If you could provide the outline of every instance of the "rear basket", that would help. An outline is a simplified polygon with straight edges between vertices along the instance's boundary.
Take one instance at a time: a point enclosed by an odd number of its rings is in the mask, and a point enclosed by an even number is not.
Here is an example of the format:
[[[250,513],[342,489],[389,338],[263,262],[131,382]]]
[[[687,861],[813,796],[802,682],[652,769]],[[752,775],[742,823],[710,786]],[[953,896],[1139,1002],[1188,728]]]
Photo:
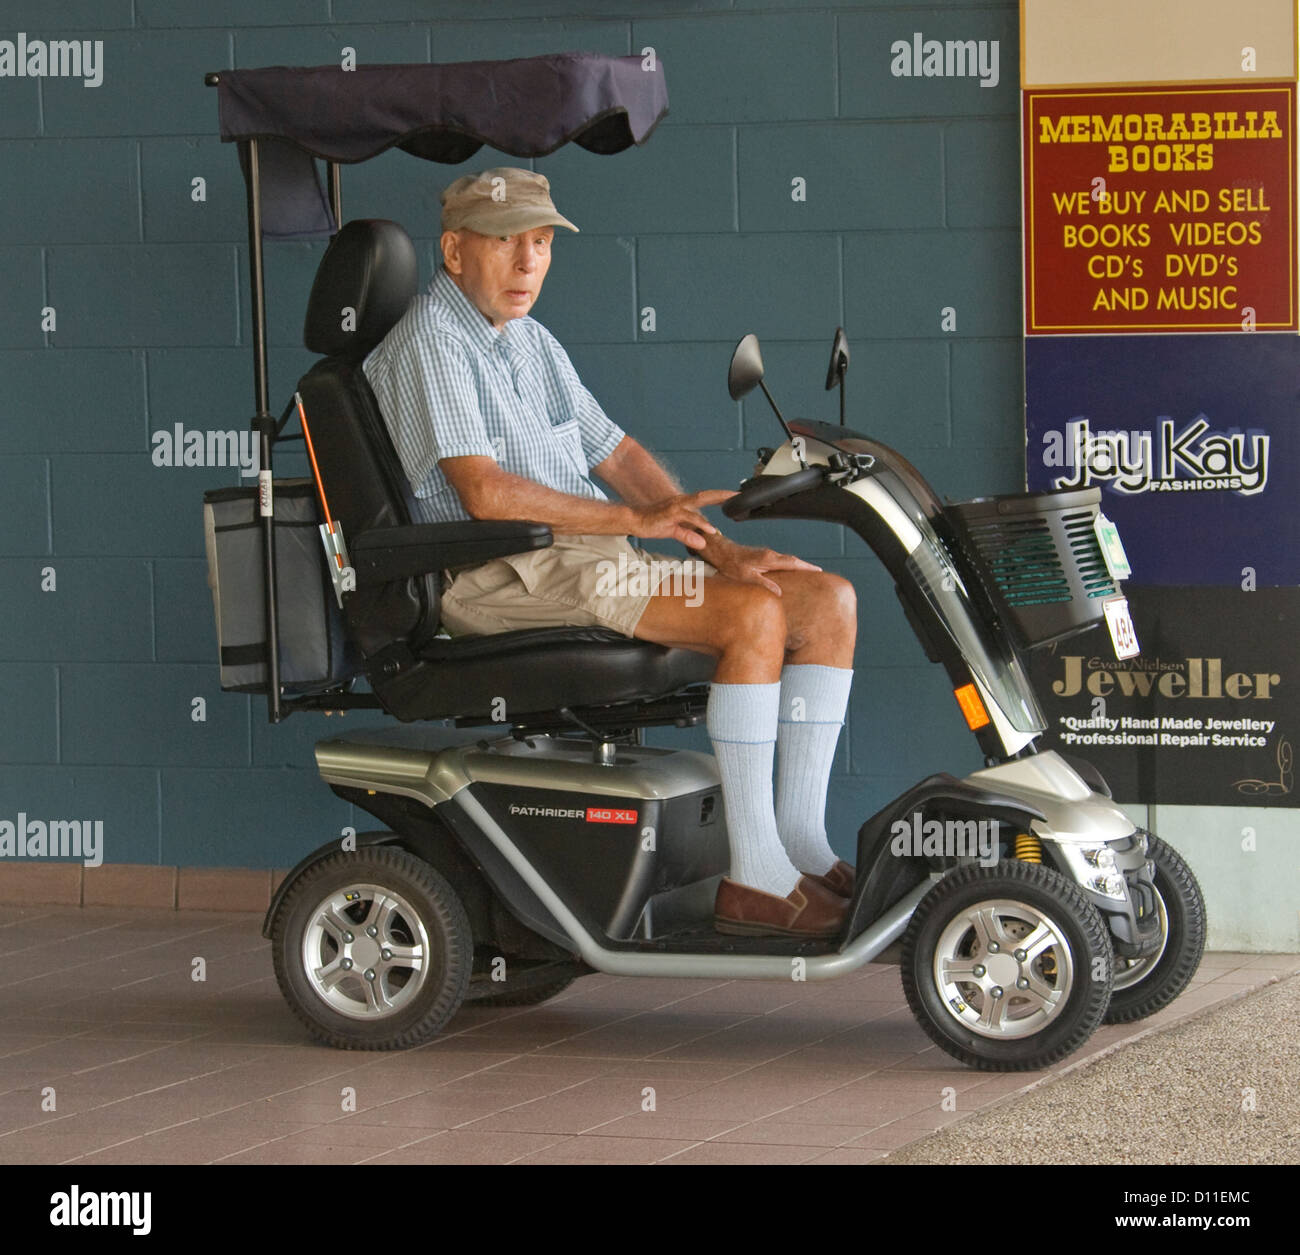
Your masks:
[[[1029,649],[1050,644],[1090,628],[1104,619],[1103,601],[1121,591],[1109,573],[1094,527],[1101,500],[1100,488],[982,498],[946,506],[945,511],[964,554],[977,571],[1018,646]]]
[[[350,678],[356,671],[351,650],[347,647],[342,618],[326,565],[314,485],[310,479],[275,480],[273,498],[276,551],[280,680],[285,693],[307,693],[333,687]],[[268,691],[263,546],[256,485],[208,490],[204,495],[204,524],[209,586],[212,592],[220,661],[221,686],[224,690],[264,694]]]

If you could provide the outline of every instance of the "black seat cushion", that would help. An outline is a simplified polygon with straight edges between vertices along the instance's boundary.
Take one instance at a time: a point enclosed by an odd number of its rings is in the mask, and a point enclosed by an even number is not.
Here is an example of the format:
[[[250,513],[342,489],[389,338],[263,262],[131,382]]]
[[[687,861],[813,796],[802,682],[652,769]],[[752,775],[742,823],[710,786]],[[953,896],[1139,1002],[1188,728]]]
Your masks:
[[[376,686],[390,712],[402,720],[504,716],[506,722],[519,715],[557,709],[645,701],[712,679],[717,662],[711,655],[630,638],[610,629],[586,627],[557,627],[453,638],[437,638],[424,644],[414,664]]]

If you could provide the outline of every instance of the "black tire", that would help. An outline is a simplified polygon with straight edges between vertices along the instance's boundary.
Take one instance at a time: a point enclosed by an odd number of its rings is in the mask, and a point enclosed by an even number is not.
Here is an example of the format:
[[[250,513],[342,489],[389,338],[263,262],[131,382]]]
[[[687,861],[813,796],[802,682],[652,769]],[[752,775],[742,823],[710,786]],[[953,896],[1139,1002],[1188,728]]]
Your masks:
[[[1139,960],[1133,964],[1117,956],[1115,966],[1115,983],[1105,1018],[1106,1023],[1127,1023],[1150,1016],[1169,1004],[1184,990],[1199,966],[1204,949],[1207,923],[1203,895],[1194,874],[1177,851],[1153,835],[1149,835],[1148,855],[1154,864],[1154,884],[1158,897],[1157,908],[1163,910],[1167,923],[1164,949],[1154,960]]]
[[[303,871],[283,898],[272,927],[273,960],[278,983],[292,1011],[318,1040],[341,1049],[388,1050],[414,1047],[430,1040],[451,1020],[463,1002],[471,976],[473,944],[466,912],[447,880],[429,864],[396,846],[378,846],[331,854]],[[414,957],[417,946],[424,963],[417,967],[402,960]],[[339,936],[343,927],[349,928],[346,942]]]
[[[556,974],[519,982],[514,988],[510,980],[490,985],[496,992],[477,995],[471,993],[472,1005],[476,1007],[515,1007],[535,1005],[545,1002],[561,993],[570,986],[577,977],[577,973],[571,970],[564,970]]]
[[[963,1063],[979,1069],[1013,1071],[1043,1068],[1080,1048],[1100,1024],[1110,998],[1113,955],[1106,926],[1100,915],[1075,884],[1045,865],[1005,859],[990,867],[966,866],[945,876],[920,902],[904,935],[901,974],[907,1001],[922,1028],[941,1049]],[[936,959],[950,951],[955,964],[970,965],[969,981],[952,980],[945,992],[936,973]],[[1042,926],[1046,943],[1024,961],[1017,959],[1015,941]],[[982,939],[970,917],[982,905],[986,931],[997,932]],[[1002,997],[992,996],[996,979],[1004,980]],[[998,1023],[981,1021],[990,1011],[997,1012]],[[1013,980],[1030,982],[1023,990]]]

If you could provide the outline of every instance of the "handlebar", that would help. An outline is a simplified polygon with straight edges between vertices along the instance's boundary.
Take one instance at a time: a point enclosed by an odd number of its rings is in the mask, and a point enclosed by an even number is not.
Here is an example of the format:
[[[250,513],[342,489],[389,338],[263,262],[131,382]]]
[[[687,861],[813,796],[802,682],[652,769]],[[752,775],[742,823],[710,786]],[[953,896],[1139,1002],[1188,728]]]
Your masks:
[[[742,521],[748,518],[753,511],[763,508],[785,498],[819,485],[824,479],[827,469],[823,466],[813,466],[784,475],[760,475],[743,482],[737,495],[727,500],[722,506],[723,513],[732,520]]]

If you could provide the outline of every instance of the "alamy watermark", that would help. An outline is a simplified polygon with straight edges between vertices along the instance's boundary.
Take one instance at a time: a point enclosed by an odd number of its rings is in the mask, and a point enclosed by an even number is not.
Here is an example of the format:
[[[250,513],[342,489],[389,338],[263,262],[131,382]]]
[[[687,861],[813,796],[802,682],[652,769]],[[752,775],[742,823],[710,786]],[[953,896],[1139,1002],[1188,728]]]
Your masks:
[[[171,430],[163,429],[153,432],[151,439],[151,461],[157,467],[239,467],[241,476],[250,477],[257,475],[260,468],[260,437],[250,429],[238,430],[214,430],[186,429],[182,423],[175,423]]]
[[[981,87],[996,88],[1000,81],[1000,44],[998,40],[948,40],[926,39],[920,31],[913,33],[911,40],[898,40],[892,43],[890,69],[893,77],[965,77],[978,78]]]
[[[51,1208],[49,1218],[50,1225],[55,1227],[72,1226],[129,1228],[135,1236],[145,1236],[151,1234],[151,1191],[104,1191],[84,1190],[74,1183],[69,1190],[56,1192],[50,1195]]]
[[[103,40],[51,40],[29,39],[25,32],[19,32],[14,40],[0,40],[0,77],[59,77],[82,78],[84,87],[99,87],[103,81]]]
[[[924,819],[920,812],[914,812],[910,817],[896,820],[891,826],[890,853],[897,857],[956,858],[976,858],[981,866],[990,867],[999,859],[998,821],[989,819],[975,820],[954,820]]]
[[[618,559],[602,559],[596,563],[597,577],[595,592],[597,596],[634,596],[657,595],[684,596],[686,606],[694,608],[703,603],[704,565],[694,560],[651,558],[629,560],[627,553],[620,553]]]
[[[0,858],[20,858],[81,859],[85,867],[99,867],[103,860],[103,820],[68,820],[54,819],[47,821],[29,818],[25,812],[19,812],[16,820],[0,819]]]

